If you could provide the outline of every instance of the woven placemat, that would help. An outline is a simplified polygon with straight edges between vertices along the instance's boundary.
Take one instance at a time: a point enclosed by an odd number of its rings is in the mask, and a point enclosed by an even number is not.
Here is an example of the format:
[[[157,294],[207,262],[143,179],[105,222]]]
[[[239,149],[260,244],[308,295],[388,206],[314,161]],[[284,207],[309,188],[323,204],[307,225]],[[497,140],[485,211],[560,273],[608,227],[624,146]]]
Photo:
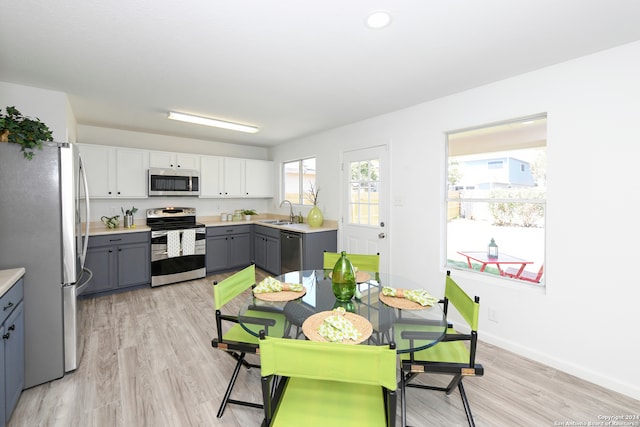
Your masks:
[[[309,340],[327,342],[327,340],[318,333],[318,329],[327,317],[336,314],[332,311],[324,311],[315,314],[307,318],[302,325],[302,330],[304,334]],[[361,337],[357,340],[348,339],[342,341],[342,343],[349,344],[358,344],[368,339],[371,335],[373,331],[372,324],[365,318],[354,313],[346,312],[343,316],[352,323],[357,330],[361,333]]]
[[[358,283],[362,283],[367,281],[371,279],[371,278],[370,274],[364,271],[357,271],[356,274],[356,282]],[[329,278],[333,277],[332,276],[332,272],[329,273]]]
[[[417,302],[411,301],[405,298],[401,298],[390,296],[385,295],[380,292],[379,297],[380,301],[387,305],[391,307],[397,308],[405,310],[419,310],[428,308],[432,307],[429,305],[423,306]]]
[[[281,302],[289,301],[297,299],[305,295],[306,293],[306,289],[303,285],[303,291],[288,291],[272,292],[258,293],[254,293],[254,296],[259,299],[265,301],[276,302],[280,301]]]

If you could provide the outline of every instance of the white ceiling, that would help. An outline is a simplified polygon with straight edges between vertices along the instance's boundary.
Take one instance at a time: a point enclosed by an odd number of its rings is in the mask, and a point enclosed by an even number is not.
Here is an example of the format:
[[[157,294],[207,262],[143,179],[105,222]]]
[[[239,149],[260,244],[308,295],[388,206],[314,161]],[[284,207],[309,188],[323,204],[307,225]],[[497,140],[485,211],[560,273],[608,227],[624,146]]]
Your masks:
[[[248,145],[267,146],[343,125],[640,39],[640,1],[634,0],[209,0],[18,0],[0,2],[0,81],[67,92],[78,123]],[[252,135],[167,120],[168,109],[260,126],[260,132]],[[368,30],[363,23],[370,10],[387,9],[394,15],[392,25],[382,30]]]

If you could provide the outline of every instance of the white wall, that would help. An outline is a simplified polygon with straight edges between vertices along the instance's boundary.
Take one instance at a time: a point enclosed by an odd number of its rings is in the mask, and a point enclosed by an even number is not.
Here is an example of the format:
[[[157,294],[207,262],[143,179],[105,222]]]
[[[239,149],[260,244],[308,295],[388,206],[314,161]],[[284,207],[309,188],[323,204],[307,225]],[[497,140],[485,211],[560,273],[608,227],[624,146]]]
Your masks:
[[[262,160],[268,160],[268,149],[264,147],[258,147],[194,139],[141,132],[84,125],[78,125],[78,142],[91,144],[120,146],[144,149],[219,156],[246,158]]]
[[[422,280],[428,289],[441,295],[444,281],[443,250],[444,132],[544,112],[548,112],[548,184],[546,290],[506,283],[496,279],[456,270],[451,273],[469,294],[481,296],[480,338],[640,400],[640,371],[637,364],[640,347],[637,328],[640,297],[640,280],[636,274],[640,231],[637,208],[640,204],[640,182],[635,175],[640,147],[640,43],[633,43],[392,113],[281,145],[271,151],[275,162],[312,155],[317,156],[318,184],[322,190],[320,204],[327,218],[338,218],[339,211],[340,159],[344,150],[389,142],[391,149],[391,193],[404,199],[403,207],[390,206],[391,272]],[[489,307],[496,313],[497,321],[488,321],[487,314]],[[410,199],[417,191],[422,197]]]
[[[31,117],[36,117],[46,124],[52,132],[54,141],[59,142],[72,142],[75,135],[75,129],[76,125],[74,116],[68,108],[68,99],[66,94],[61,92],[24,86],[0,81],[0,107],[6,112],[5,108],[8,106],[15,106],[23,115]],[[37,149],[34,154],[37,155]]]

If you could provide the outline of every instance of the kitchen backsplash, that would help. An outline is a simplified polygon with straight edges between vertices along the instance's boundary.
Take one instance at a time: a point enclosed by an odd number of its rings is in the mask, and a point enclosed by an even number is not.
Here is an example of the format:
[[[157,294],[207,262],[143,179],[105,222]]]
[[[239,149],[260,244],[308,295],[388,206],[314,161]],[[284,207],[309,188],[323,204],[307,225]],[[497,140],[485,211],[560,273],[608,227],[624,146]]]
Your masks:
[[[255,209],[259,214],[266,213],[278,213],[283,212],[288,214],[276,204],[273,199],[202,199],[195,197],[155,197],[143,199],[92,199],[90,205],[90,221],[100,221],[101,216],[111,216],[118,215],[122,216],[121,208],[126,210],[134,206],[139,210],[135,216],[135,220],[140,220],[146,218],[146,209],[173,206],[192,207],[196,208],[197,216],[216,216],[223,212],[230,213],[237,209]]]

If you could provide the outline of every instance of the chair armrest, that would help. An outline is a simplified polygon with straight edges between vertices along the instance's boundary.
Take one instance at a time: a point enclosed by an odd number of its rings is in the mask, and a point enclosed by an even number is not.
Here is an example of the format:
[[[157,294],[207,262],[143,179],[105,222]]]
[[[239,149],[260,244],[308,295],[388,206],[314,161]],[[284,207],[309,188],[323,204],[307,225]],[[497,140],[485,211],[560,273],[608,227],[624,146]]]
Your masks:
[[[221,320],[229,321],[234,323],[238,323],[238,319],[237,316],[233,315],[229,315],[221,314],[219,317],[220,321]]]
[[[469,334],[446,334],[444,338],[443,337],[442,342],[451,341],[470,341],[473,337]]]
[[[437,332],[415,331],[402,331],[400,335],[402,339],[415,340],[432,340],[438,338],[443,334]]]
[[[269,326],[273,326],[277,323],[275,319],[263,318],[247,316],[242,316],[242,319],[243,323],[258,324],[258,325]]]
[[[282,313],[282,309],[277,307],[265,306],[252,304],[252,305],[247,306],[249,310],[266,312],[277,313]]]

